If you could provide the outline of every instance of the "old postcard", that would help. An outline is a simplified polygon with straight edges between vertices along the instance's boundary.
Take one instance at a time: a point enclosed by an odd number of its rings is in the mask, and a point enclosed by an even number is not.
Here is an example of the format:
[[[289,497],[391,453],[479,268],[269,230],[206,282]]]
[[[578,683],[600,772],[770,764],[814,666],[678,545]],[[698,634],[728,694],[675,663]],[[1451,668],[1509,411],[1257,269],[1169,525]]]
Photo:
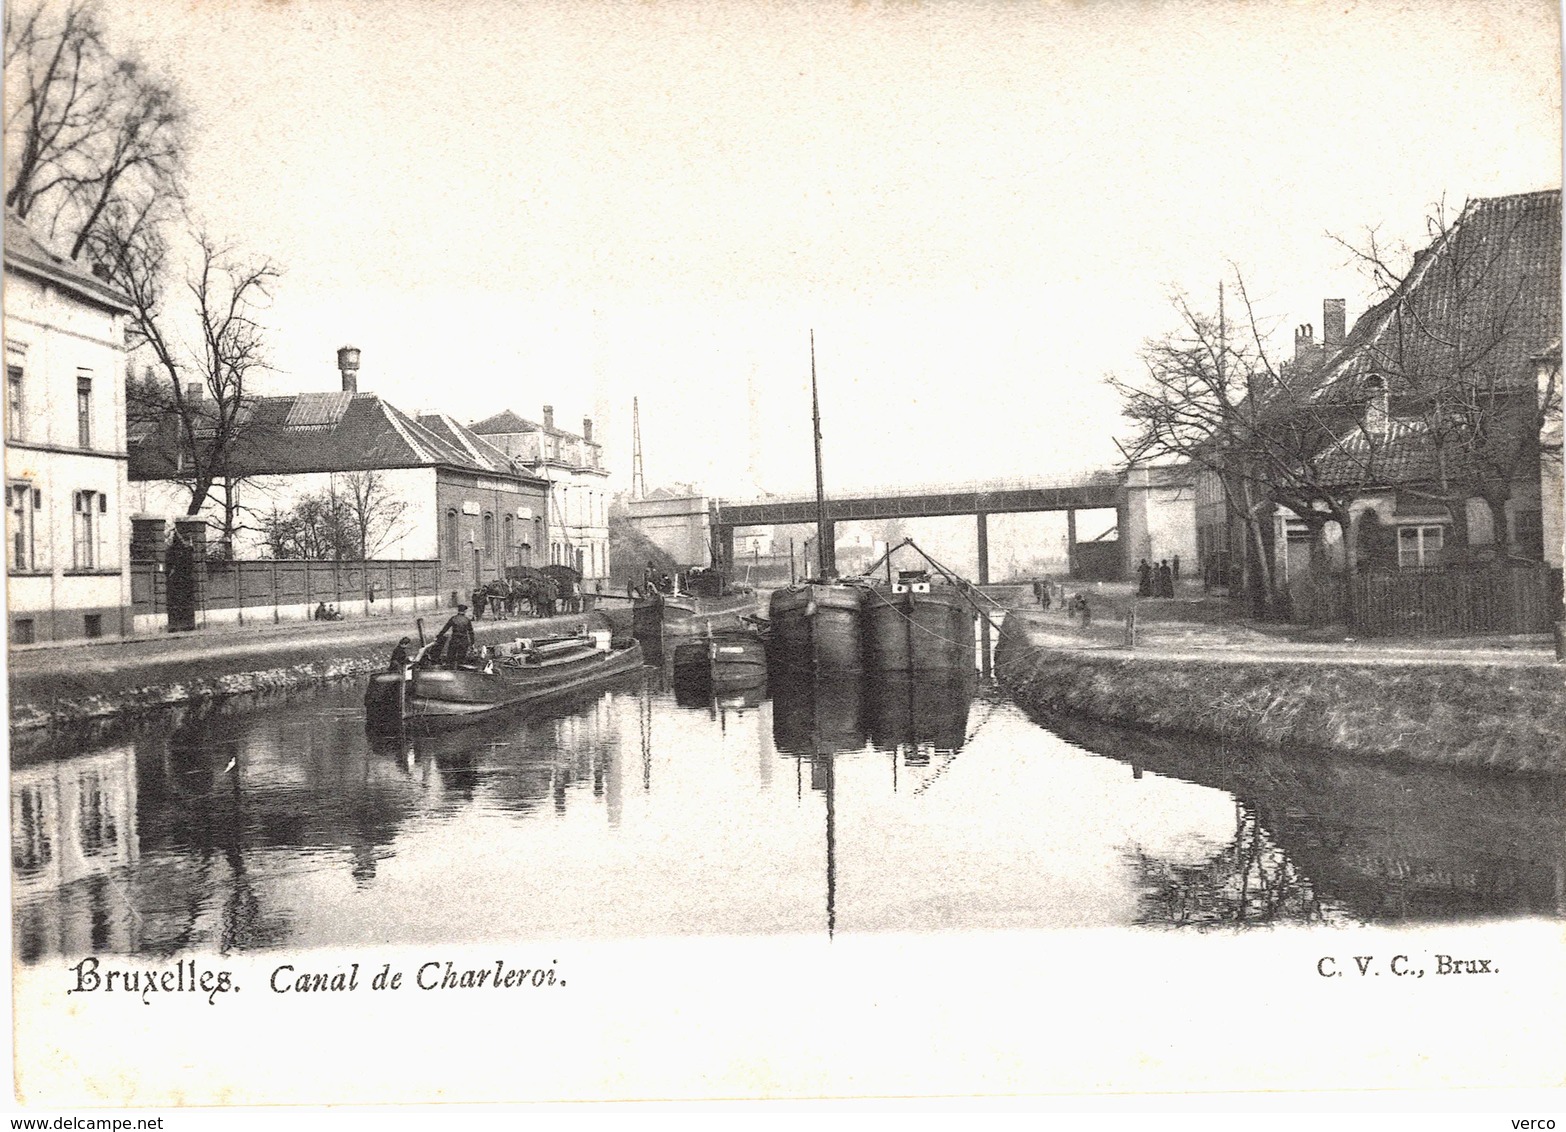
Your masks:
[[[19,0],[5,12],[5,443],[14,1085],[20,1107],[952,1097],[1112,1097],[1377,1092],[1482,1108],[1561,1085],[1566,1068],[1566,701],[1562,596],[1560,11],[1553,3],[924,3]]]

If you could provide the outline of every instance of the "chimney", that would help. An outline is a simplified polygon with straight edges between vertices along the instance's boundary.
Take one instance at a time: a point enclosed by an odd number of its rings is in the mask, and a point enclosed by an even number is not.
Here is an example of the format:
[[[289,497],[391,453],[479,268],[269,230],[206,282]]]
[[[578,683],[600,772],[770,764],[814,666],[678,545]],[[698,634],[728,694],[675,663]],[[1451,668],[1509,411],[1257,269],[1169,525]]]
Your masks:
[[[1294,353],[1296,362],[1307,356],[1314,348],[1314,332],[1311,324],[1301,324],[1295,329],[1294,344]]]
[[[192,402],[201,402],[204,398],[204,384],[200,382],[187,382],[185,388],[185,400]]]
[[[338,366],[341,376],[341,387],[343,392],[352,394],[357,392],[357,377],[360,366],[361,351],[357,348],[352,346],[344,346],[337,351]]]
[[[1346,305],[1344,299],[1325,299],[1323,305],[1323,347],[1330,352],[1341,346],[1345,338],[1346,320]]]
[[[591,418],[583,417],[583,440],[588,443],[593,443],[593,423]]]
[[[543,405],[544,426],[546,430],[554,430],[554,410],[552,405]]]

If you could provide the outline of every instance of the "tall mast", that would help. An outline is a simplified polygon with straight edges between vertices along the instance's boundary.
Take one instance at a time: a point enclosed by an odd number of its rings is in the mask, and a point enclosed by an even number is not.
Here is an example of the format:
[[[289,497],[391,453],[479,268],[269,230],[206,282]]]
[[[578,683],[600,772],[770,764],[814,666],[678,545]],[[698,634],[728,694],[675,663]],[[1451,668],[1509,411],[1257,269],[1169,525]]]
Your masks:
[[[822,470],[821,442],[822,436],[821,431],[814,348],[813,328],[810,333],[811,359],[811,378],[816,489],[817,521],[818,577],[827,578],[827,565],[829,558],[827,543],[828,531],[824,498],[824,486]]]
[[[632,473],[632,499],[642,499],[645,495],[645,484],[642,447],[639,418],[639,398],[633,396],[633,450]]]

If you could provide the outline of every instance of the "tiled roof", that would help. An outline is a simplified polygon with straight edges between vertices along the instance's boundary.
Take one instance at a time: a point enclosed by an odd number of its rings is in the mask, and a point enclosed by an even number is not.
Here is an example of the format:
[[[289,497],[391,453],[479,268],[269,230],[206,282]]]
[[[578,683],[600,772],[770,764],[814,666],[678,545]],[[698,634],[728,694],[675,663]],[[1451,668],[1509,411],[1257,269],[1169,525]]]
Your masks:
[[[469,426],[470,430],[479,435],[499,435],[543,430],[542,425],[523,418],[514,412],[508,409],[484,419]]]
[[[1388,422],[1385,436],[1374,440],[1362,429],[1357,427],[1336,439],[1314,461],[1318,483],[1327,488],[1359,487],[1367,489],[1434,481],[1439,477],[1435,446],[1424,421],[1395,419]]]
[[[36,236],[27,223],[12,210],[6,209],[4,223],[4,258],[7,264],[22,270],[29,270],[71,290],[80,297],[118,311],[129,311],[131,307],[128,298],[66,257],[55,253]]]
[[[450,445],[465,453],[475,465],[498,470],[511,470],[511,461],[503,452],[446,413],[419,414],[418,423]]]
[[[416,420],[374,394],[307,393],[287,396],[254,398],[247,406],[251,417],[229,455],[235,475],[291,474],[430,466],[444,466],[491,474],[535,478],[515,470],[503,455],[444,415]],[[130,478],[137,480],[171,477],[176,466],[178,450],[172,442],[173,430],[141,427],[130,438]]]
[[[487,436],[534,432],[541,432],[550,435],[596,445],[598,441],[588,441],[580,434],[531,421],[508,409],[467,426],[470,431],[481,436]]]
[[[1331,398],[1357,386],[1370,372],[1386,375],[1393,398],[1418,394],[1424,388],[1450,378],[1459,364],[1456,342],[1462,342],[1462,361],[1467,371],[1485,382],[1532,384],[1531,360],[1561,336],[1561,267],[1560,190],[1471,201],[1448,233],[1417,255],[1407,276],[1393,293],[1358,319],[1343,345],[1319,373],[1316,396]]]

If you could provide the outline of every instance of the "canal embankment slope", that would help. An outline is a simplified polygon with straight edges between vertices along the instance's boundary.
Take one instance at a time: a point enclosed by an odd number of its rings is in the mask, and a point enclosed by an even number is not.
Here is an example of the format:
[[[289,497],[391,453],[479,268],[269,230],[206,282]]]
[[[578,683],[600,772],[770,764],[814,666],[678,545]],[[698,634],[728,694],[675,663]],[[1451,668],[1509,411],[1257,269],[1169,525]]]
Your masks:
[[[418,640],[414,622],[375,618],[334,622],[304,622],[199,630],[195,632],[12,649],[7,654],[10,730],[25,731],[259,691],[301,686],[384,669],[395,644],[403,634]],[[544,618],[475,621],[475,636],[478,644],[571,632],[588,622],[619,621],[611,613],[575,614]],[[425,632],[432,638],[446,619],[445,611],[425,618]]]
[[[1216,624],[1168,619],[1139,623],[1134,645],[1127,645],[1123,620],[1101,616],[1089,628],[1059,611],[1012,609],[1007,618],[996,653],[996,674],[1021,706],[1042,718],[1072,717],[1268,746],[1325,750],[1374,759],[1528,772],[1566,773],[1566,681],[1549,642],[1542,638],[1477,638],[1437,641],[1292,641],[1242,623]]]

